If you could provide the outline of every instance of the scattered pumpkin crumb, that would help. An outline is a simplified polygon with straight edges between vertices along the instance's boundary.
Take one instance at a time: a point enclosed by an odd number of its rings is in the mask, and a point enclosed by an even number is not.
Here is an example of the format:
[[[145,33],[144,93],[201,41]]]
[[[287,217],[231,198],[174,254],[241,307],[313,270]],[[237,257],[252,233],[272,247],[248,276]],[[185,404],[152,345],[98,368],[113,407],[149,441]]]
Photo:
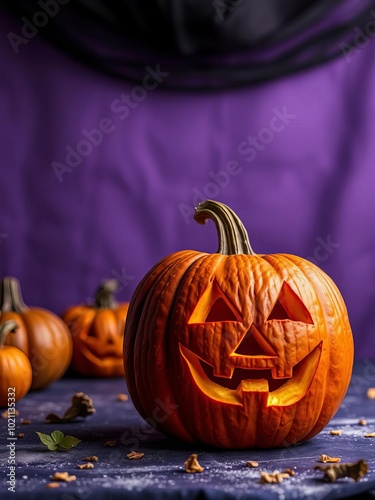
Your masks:
[[[64,413],[63,418],[54,413],[49,413],[45,418],[46,423],[62,423],[69,422],[73,420],[78,417],[86,418],[86,417],[95,413],[96,411],[93,405],[92,399],[86,394],[82,392],[75,392],[72,398],[71,406]]]
[[[287,473],[286,472],[282,473],[278,471],[276,471],[273,473],[268,473],[260,471],[260,483],[280,483],[285,479],[291,476]]]
[[[201,467],[198,461],[198,455],[196,454],[191,454],[184,464],[185,466],[185,471],[188,473],[199,473],[203,472],[204,468]]]
[[[69,473],[67,472],[55,472],[51,478],[54,481],[70,482],[76,480],[76,476],[74,475],[69,475]]]
[[[364,434],[364,437],[368,438],[372,438],[375,437],[375,432],[371,433]]]
[[[246,464],[246,466],[251,468],[255,468],[259,466],[259,463],[255,461],[247,461]]]
[[[59,488],[60,486],[61,485],[57,482],[51,482],[46,484],[46,487],[52,489]]]
[[[19,416],[19,412],[18,410],[12,411],[5,410],[5,411],[1,413],[1,417],[5,419],[6,419],[11,416],[11,417],[18,416]]]
[[[129,398],[128,395],[127,395],[123,393],[119,393],[118,395],[117,393],[116,400],[119,401],[128,401]]]
[[[21,418],[20,420],[20,424],[23,425],[27,425],[31,424],[31,420],[27,419],[25,419]]]
[[[86,457],[82,460],[84,460],[90,462],[98,462],[99,460],[99,458],[97,456],[93,455],[92,456]]]
[[[362,459],[357,462],[353,463],[334,464],[323,466],[316,466],[315,469],[324,472],[324,479],[329,482],[334,482],[338,479],[345,477],[349,477],[357,481],[363,478],[367,474],[369,469],[366,461]]]
[[[358,425],[362,426],[366,426],[367,425],[367,421],[365,419],[361,419],[358,421]]]
[[[375,388],[369,388],[367,391],[367,398],[371,399],[375,399]]]
[[[342,434],[342,430],[331,430],[330,433],[332,435],[336,435],[340,436]]]
[[[24,438],[25,436],[25,434],[24,433],[20,433],[16,436],[19,438]]]
[[[93,463],[90,462],[88,463],[81,464],[76,467],[79,469],[93,469],[94,467]]]
[[[288,468],[284,470],[284,474],[288,474],[290,476],[295,476],[295,471],[293,469],[289,468]]]
[[[104,446],[111,447],[112,447],[116,446],[117,442],[116,440],[108,440],[110,441],[106,441],[104,444]]]
[[[320,457],[319,461],[323,463],[337,463],[341,462],[341,459],[338,457],[331,457],[324,454],[323,453]]]
[[[137,452],[133,450],[127,454],[126,457],[129,459],[139,459],[143,457],[144,455],[144,453]]]

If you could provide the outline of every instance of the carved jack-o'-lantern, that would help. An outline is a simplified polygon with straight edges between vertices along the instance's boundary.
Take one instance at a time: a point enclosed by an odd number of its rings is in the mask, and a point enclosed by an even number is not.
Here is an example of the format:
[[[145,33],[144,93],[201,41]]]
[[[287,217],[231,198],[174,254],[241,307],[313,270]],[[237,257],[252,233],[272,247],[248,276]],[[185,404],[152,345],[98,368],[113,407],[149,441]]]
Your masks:
[[[131,301],[125,330],[124,349],[125,372],[129,391],[135,406],[144,418],[151,418],[161,431],[187,441],[196,441],[227,448],[287,446],[296,442],[308,440],[322,430],[336,412],[346,392],[350,379],[353,360],[353,343],[351,330],[344,302],[334,282],[315,265],[299,257],[284,254],[258,255],[251,250],[246,231],[237,216],[226,206],[217,202],[208,201],[197,206],[195,219],[203,224],[209,217],[215,221],[219,235],[219,249],[217,254],[205,254],[194,251],[182,251],[165,258],[148,273],[139,285]],[[161,419],[157,403],[162,401],[165,412]]]
[[[86,376],[103,377],[119,377],[124,375],[123,360],[123,345],[124,327],[129,303],[116,303],[113,294],[118,287],[118,282],[113,279],[103,282],[96,293],[94,306],[84,305],[73,306],[63,313],[62,317],[67,324],[71,332],[73,340],[73,348],[72,367],[79,373]]]

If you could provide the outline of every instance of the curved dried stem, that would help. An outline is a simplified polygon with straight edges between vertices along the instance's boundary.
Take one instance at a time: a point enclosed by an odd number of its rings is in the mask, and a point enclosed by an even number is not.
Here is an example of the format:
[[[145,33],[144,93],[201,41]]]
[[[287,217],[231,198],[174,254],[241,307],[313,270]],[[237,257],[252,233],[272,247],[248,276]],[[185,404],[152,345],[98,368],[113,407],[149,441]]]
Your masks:
[[[244,254],[251,255],[255,254],[251,247],[247,232],[241,221],[235,213],[227,206],[219,202],[211,200],[207,200],[198,205],[195,209],[195,213],[194,218],[198,223],[203,224],[209,219],[213,220],[218,231],[219,243],[218,253],[226,255]]]

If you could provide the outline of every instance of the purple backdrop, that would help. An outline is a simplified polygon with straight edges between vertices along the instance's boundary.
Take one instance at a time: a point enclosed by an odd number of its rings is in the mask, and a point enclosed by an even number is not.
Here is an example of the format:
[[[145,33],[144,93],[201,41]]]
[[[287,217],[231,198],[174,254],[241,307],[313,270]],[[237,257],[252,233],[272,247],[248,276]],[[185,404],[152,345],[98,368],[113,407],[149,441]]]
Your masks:
[[[107,277],[117,277],[122,284],[119,299],[129,299],[136,285],[150,267],[162,257],[180,249],[216,250],[217,240],[213,223],[203,227],[192,220],[193,205],[202,198],[215,198],[231,206],[243,220],[255,250],[261,253],[288,252],[312,259],[336,281],[346,301],[355,337],[357,358],[375,357],[375,167],[375,53],[373,43],[314,69],[272,82],[239,90],[207,92],[182,92],[160,89],[159,82],[168,76],[168,67],[161,61],[159,66],[146,67],[143,88],[96,73],[48,45],[39,35],[20,46],[16,55],[6,36],[10,32],[21,34],[22,22],[2,14],[0,51],[3,70],[1,76],[1,139],[2,179],[0,185],[0,275],[13,275],[21,279],[26,303],[47,307],[59,313],[68,305],[81,302],[92,296],[98,282]],[[67,149],[78,151],[80,155],[68,153]]]

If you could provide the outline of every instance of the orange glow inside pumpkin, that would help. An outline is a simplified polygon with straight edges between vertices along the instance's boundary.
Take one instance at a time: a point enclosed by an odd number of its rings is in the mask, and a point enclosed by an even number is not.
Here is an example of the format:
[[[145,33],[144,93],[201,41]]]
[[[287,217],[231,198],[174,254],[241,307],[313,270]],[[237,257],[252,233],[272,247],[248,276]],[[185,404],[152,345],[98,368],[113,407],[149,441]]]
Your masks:
[[[309,324],[314,324],[311,316],[308,310],[301,300],[288,284],[284,281],[277,300],[267,320],[283,320],[298,321]]]
[[[187,363],[191,374],[197,386],[204,394],[213,399],[222,403],[233,404],[244,406],[244,393],[259,392],[268,392],[267,406],[288,406],[296,403],[305,396],[309,389],[313,380],[318,367],[321,353],[322,341],[300,362],[293,369],[293,374],[291,378],[286,381],[283,379],[272,379],[272,370],[262,370],[261,376],[268,378],[252,378],[257,376],[257,370],[240,369],[236,368],[233,374],[240,373],[239,377],[231,377],[229,381],[233,379],[236,389],[232,389],[223,384],[223,380],[228,380],[222,377],[214,376],[212,366],[211,373],[207,374],[210,370],[202,367],[209,365],[208,364],[186,348],[180,344],[180,352]],[[277,388],[273,390],[270,385],[277,381],[282,384]],[[247,377],[241,379],[245,372]]]
[[[212,365],[180,343],[179,348],[182,356],[189,368],[192,377],[199,389],[207,396],[222,403],[243,405],[246,393],[259,392],[267,393],[267,406],[287,406],[296,403],[304,397],[308,391],[314,378],[319,364],[323,342],[321,341],[301,360],[294,366],[290,368],[290,376],[276,377],[276,363],[278,355],[256,326],[252,324],[244,337],[230,354],[229,358],[244,361],[245,367],[233,366],[230,376],[217,374]],[[227,323],[234,324],[243,322],[240,312],[227,298],[217,282],[213,279],[199,300],[188,322],[189,325],[211,323]],[[297,322],[314,325],[313,320],[310,313],[302,301],[289,285],[284,281],[276,301],[273,305],[266,321]],[[263,366],[267,359],[267,369]]]
[[[117,325],[106,321],[107,314],[103,316],[99,313],[90,327],[87,332],[83,330],[78,337],[79,347],[80,353],[93,363],[99,366],[107,365],[109,366],[122,360],[122,346],[123,338],[119,335]]]
[[[188,324],[197,324],[215,322],[242,322],[242,318],[240,314],[229,301],[220,287],[216,280],[213,280],[209,285],[200,299],[195,309],[188,322]]]

